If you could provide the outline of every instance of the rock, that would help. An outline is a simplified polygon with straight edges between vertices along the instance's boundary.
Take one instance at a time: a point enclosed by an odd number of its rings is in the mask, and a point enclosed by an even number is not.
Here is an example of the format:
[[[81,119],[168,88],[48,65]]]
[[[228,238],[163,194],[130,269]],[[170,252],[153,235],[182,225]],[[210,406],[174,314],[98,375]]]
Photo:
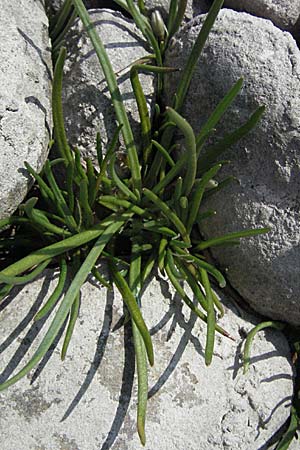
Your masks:
[[[243,124],[259,105],[265,104],[267,109],[259,125],[236,146],[221,157],[232,160],[232,164],[222,170],[222,175],[232,174],[238,178],[240,185],[234,184],[205,202],[205,208],[214,208],[218,214],[210,220],[203,221],[203,233],[206,238],[222,235],[229,232],[271,225],[272,231],[266,235],[242,241],[240,247],[215,248],[212,253],[223,268],[228,268],[227,276],[231,284],[254,309],[267,316],[300,325],[299,277],[300,269],[299,197],[300,187],[300,53],[289,33],[284,33],[266,20],[228,10],[222,10],[213,28],[193,78],[183,113],[197,133],[220,100],[239,77],[244,76],[244,87],[218,127],[216,134],[220,137]],[[181,31],[166,59],[166,63],[178,67],[183,67],[190,49],[200,29],[204,17],[198,17]],[[170,76],[166,88],[167,101],[171,102],[178,76],[176,72]]]
[[[191,316],[166,283],[154,278],[147,287],[142,299],[145,321],[151,329],[155,352],[155,366],[150,370],[149,397],[146,427],[147,441],[145,449],[167,450],[171,449],[208,450],[213,448],[250,449],[267,448],[266,443],[288,418],[293,391],[293,375],[288,344],[282,333],[272,330],[259,333],[253,343],[250,370],[246,376],[242,373],[240,359],[241,337],[252,328],[257,319],[244,313],[242,318],[233,306],[224,298],[226,313],[221,323],[236,340],[235,342],[218,336],[212,365],[208,368],[204,364],[203,351],[205,339],[205,325]],[[123,306],[118,292],[112,293],[92,282],[83,285],[80,315],[66,359],[62,364],[59,356],[61,343],[55,346],[40,365],[38,370],[0,394],[0,421],[2,433],[1,446],[2,450],[19,450],[22,440],[22,450],[42,449],[47,450],[58,448],[88,450],[104,449],[121,450],[137,450],[140,446],[136,430],[136,381],[134,377],[133,349],[128,328],[124,336],[123,327],[111,332],[123,314]],[[30,323],[33,316],[52,291],[57,280],[53,281],[53,272],[49,270],[38,280],[14,292],[1,314],[2,355],[1,364],[7,378],[17,366],[22,367],[34,350],[35,344],[30,344],[36,335],[39,342],[49,323]]]
[[[212,0],[188,0],[185,15],[185,20],[190,20],[194,16],[202,13],[206,13],[209,9],[212,3]],[[170,5],[170,0],[144,0],[145,6],[147,11],[151,12],[155,10],[159,10],[165,20],[167,19]],[[116,9],[120,8],[123,13],[124,11],[119,5],[115,4],[109,0],[85,0],[84,3],[88,9],[97,8],[108,8],[112,9],[112,6],[116,7]],[[48,0],[49,4],[53,11],[57,11],[62,5],[64,0]],[[134,1],[137,3],[137,0]]]
[[[211,0],[188,0],[184,18],[185,22],[193,18],[192,17],[196,15],[201,14],[208,12],[211,4]],[[148,11],[151,12],[158,9],[161,13],[163,18],[167,22],[170,4],[170,0],[145,0],[145,5]]]
[[[107,141],[111,139],[116,129],[116,123],[115,116],[104,76],[90,40],[83,30],[81,22],[77,21],[66,38],[68,53],[65,69],[63,96],[64,116],[65,114],[67,132],[72,145],[78,145],[84,156],[90,156],[95,162],[96,156],[95,144],[96,138],[96,132],[100,131],[105,150]],[[135,136],[138,144],[140,134],[139,115],[129,76],[129,65],[148,54],[145,42],[140,32],[131,20],[123,17],[121,13],[108,10],[91,10],[90,15],[103,41],[114,70],[118,75],[118,82]],[[154,75],[147,73],[139,76],[150,109],[152,104],[155,90],[154,83]]]
[[[275,25],[284,30],[292,30],[300,16],[300,0],[224,0],[224,6],[240,11],[244,11],[256,16],[271,20]]]
[[[51,54],[48,33],[48,22],[42,2],[31,0],[18,1],[14,0],[9,2],[3,2],[0,21],[0,149],[0,219],[11,215],[26,195],[29,184],[29,178],[24,168],[24,161],[28,161],[36,171],[40,170],[47,156],[47,146],[51,131],[51,81],[52,73]]]

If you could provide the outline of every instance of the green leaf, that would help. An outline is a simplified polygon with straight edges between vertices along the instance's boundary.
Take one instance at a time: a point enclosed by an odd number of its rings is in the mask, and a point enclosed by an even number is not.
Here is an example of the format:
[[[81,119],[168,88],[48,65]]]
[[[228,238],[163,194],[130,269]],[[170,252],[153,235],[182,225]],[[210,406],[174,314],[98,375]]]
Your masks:
[[[151,337],[149,332],[147,328],[136,301],[135,297],[131,291],[125,279],[111,263],[110,268],[111,268],[114,281],[123,298],[124,302],[129,310],[131,316],[140,332],[142,337],[145,344],[146,349],[150,365],[154,365],[154,358],[153,347]]]
[[[230,147],[236,143],[246,135],[256,126],[265,110],[264,106],[257,109],[251,116],[246,123],[233,132],[226,135],[221,141],[207,149],[203,156],[200,156],[198,160],[198,171],[202,172],[208,170],[212,164],[214,164],[218,157],[223,153]]]
[[[237,232],[229,233],[228,234],[223,236],[210,239],[202,242],[197,245],[194,249],[196,251],[200,251],[205,249],[209,247],[218,246],[222,245],[223,243],[225,244],[229,241],[233,241],[240,238],[246,238],[263,234],[267,233],[272,229],[268,228],[262,228],[260,229],[253,229],[241,231]]]
[[[245,343],[243,356],[244,366],[244,375],[248,371],[250,363],[250,352],[252,343],[255,336],[258,332],[266,328],[273,328],[279,330],[283,330],[285,326],[285,324],[279,322],[273,321],[266,321],[261,323],[256,326],[249,332]]]
[[[91,40],[101,66],[110,92],[112,101],[118,122],[122,127],[122,132],[125,144],[128,154],[129,161],[134,187],[138,194],[141,192],[141,175],[137,151],[134,143],[134,139],[132,131],[117,82],[112,66],[102,42],[95,28],[95,26],[91,21],[82,0],[73,0],[74,5]]]
[[[299,428],[299,420],[296,409],[293,407],[291,408],[291,412],[290,423],[288,429],[280,441],[276,448],[276,450],[287,450],[292,442],[294,438],[296,435],[296,433]]]
[[[196,176],[197,168],[197,164],[196,143],[195,136],[192,128],[188,122],[179,114],[173,109],[167,106],[166,111],[171,121],[175,122],[175,123],[185,136],[186,150],[188,157],[188,163],[185,176],[184,178],[182,191],[183,195],[188,196],[194,184]]]
[[[62,300],[54,318],[45,336],[30,361],[15,375],[0,385],[0,391],[1,391],[12,385],[29,373],[29,372],[45,355],[53,343],[65,321],[74,302],[82,286],[106,245],[110,240],[120,229],[124,224],[132,215],[132,213],[125,213],[117,217],[115,221],[110,225],[107,228],[100,237],[99,237],[75,276],[63,300]]]
[[[189,88],[190,84],[195,68],[204,46],[210,31],[212,27],[223,4],[224,0],[215,0],[208,13],[206,17],[205,21],[197,38],[182,74],[177,91],[177,96],[175,109],[180,112],[184,101]]]

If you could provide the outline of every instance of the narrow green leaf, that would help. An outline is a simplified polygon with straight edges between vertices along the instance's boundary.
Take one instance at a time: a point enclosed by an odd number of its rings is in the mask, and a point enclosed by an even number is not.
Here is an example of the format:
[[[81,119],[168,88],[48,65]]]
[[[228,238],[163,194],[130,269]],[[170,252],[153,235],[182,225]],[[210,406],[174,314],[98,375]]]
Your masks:
[[[256,326],[249,332],[245,343],[243,356],[244,374],[248,371],[250,363],[250,352],[252,343],[255,336],[258,332],[266,328],[273,328],[279,330],[283,330],[285,326],[285,324],[279,322],[273,321],[266,321],[261,323]]]
[[[216,161],[219,156],[223,153],[230,147],[236,143],[246,135],[256,126],[265,110],[264,106],[257,109],[251,116],[248,121],[236,130],[231,133],[227,134],[221,141],[214,145],[208,148],[204,154],[198,158],[198,170],[201,172],[208,170],[212,164]]]
[[[190,207],[188,216],[187,225],[186,225],[188,233],[190,233],[194,224],[195,224],[198,215],[201,202],[207,183],[216,175],[222,166],[218,164],[214,166],[208,171],[204,174],[196,188],[194,193],[192,195]]]
[[[194,184],[196,178],[197,166],[196,142],[194,133],[192,128],[188,122],[172,108],[168,107],[167,106],[166,111],[170,119],[175,123],[185,136],[186,149],[185,150],[188,155],[188,162],[186,173],[184,178],[182,191],[183,195],[188,196]]]
[[[219,103],[207,121],[202,128],[200,132],[196,138],[197,154],[199,157],[199,151],[204,142],[205,137],[209,135],[214,128],[218,123],[224,114],[232,103],[240,91],[242,87],[243,83],[243,78],[240,78],[228,92],[224,97]]]
[[[296,410],[292,405],[291,410],[290,423],[288,428],[286,432],[283,436],[276,448],[276,450],[287,450],[292,442],[294,438],[296,435],[297,430],[299,430],[299,418]]]
[[[52,104],[53,114],[54,132],[56,141],[60,152],[65,161],[66,166],[68,162],[72,162],[72,156],[70,148],[68,143],[64,125],[63,111],[62,104],[62,87],[63,71],[64,63],[66,56],[66,49],[63,47],[61,47],[55,66],[54,71],[53,85],[52,92]]]
[[[110,265],[114,281],[123,298],[124,302],[129,310],[131,316],[140,332],[142,337],[145,344],[146,349],[150,365],[154,365],[154,358],[153,347],[151,337],[140,311],[135,298],[128,285],[126,281],[113,265]]]
[[[91,229],[75,235],[69,238],[55,243],[38,250],[21,259],[15,263],[0,271],[0,276],[4,275],[11,276],[16,276],[33,267],[38,265],[44,261],[81,246],[99,237],[106,229],[108,227],[118,219],[119,215],[112,214]]]
[[[211,364],[213,354],[215,338],[215,330],[216,324],[214,307],[214,303],[212,294],[212,290],[210,284],[207,272],[203,269],[200,269],[201,276],[204,288],[206,293],[207,305],[207,331],[205,351],[205,363],[207,366]]]
[[[129,159],[130,168],[131,170],[134,188],[139,194],[141,191],[141,174],[137,151],[134,142],[134,138],[126,111],[123,102],[122,98],[112,66],[102,42],[95,28],[95,26],[91,21],[82,0],[73,0],[74,5],[91,40],[106,79],[107,84],[110,92],[113,105],[119,125],[122,125],[122,132]]]
[[[115,159],[116,159],[115,155],[113,155],[110,162],[110,170],[113,181],[119,189],[124,195],[130,199],[135,202],[137,202],[138,198],[128,187],[118,176],[115,169]]]
[[[169,32],[169,33],[171,37],[177,32],[179,28],[182,23],[187,5],[187,0],[177,0],[177,11],[175,16],[172,22],[172,26]]]
[[[158,183],[156,185],[151,191],[155,194],[159,194],[165,187],[169,185],[182,169],[188,160],[188,158],[187,154],[184,154],[168,172],[164,178]]]
[[[65,359],[67,352],[74,330],[75,325],[78,317],[79,312],[80,300],[80,294],[79,292],[76,296],[74,301],[71,307],[70,312],[69,320],[65,337],[62,348],[61,354],[61,358],[62,362]]]
[[[15,375],[0,385],[0,391],[1,391],[14,384],[28,373],[45,355],[53,343],[69,313],[71,307],[82,286],[96,262],[106,245],[114,235],[132,215],[132,213],[125,213],[119,216],[112,224],[108,226],[101,236],[99,237],[75,276],[64,298],[61,303],[55,316],[45,336],[30,361]]]
[[[152,139],[152,143],[162,155],[165,159],[168,164],[172,167],[176,166],[174,161],[165,148],[158,142]]]
[[[186,229],[184,225],[174,212],[170,209],[166,203],[159,199],[159,197],[152,192],[146,188],[145,189],[144,187],[143,192],[148,199],[157,206],[174,225],[181,235],[185,243],[189,245],[190,243],[190,239],[187,233]]]
[[[37,321],[44,317],[48,314],[48,313],[54,306],[62,294],[65,286],[67,275],[67,264],[65,259],[61,257],[60,264],[60,270],[58,283],[55,289],[45,304],[39,311],[34,318],[35,321]]]
[[[205,21],[197,38],[182,74],[177,91],[176,110],[180,111],[182,107],[184,101],[189,88],[190,84],[195,68],[204,46],[207,38],[212,27],[223,4],[224,0],[215,0],[208,13],[206,17]]]
[[[140,332],[134,320],[132,320],[132,324],[133,338],[136,358],[138,379],[138,398],[137,421],[137,427],[140,440],[142,445],[145,445],[146,441],[145,430],[145,425],[147,404],[148,392],[148,382],[147,359],[147,355],[144,342]]]
[[[18,277],[10,276],[3,274],[3,272],[0,272],[0,283],[4,283],[10,285],[19,285],[26,284],[34,280],[37,276],[41,274],[49,264],[51,262],[51,258],[44,261],[30,273],[26,275]]]
[[[259,229],[253,229],[241,231],[237,232],[229,233],[223,236],[210,239],[202,242],[197,245],[194,249],[196,251],[200,251],[209,247],[217,246],[227,242],[228,241],[233,241],[237,239],[243,238],[247,238],[258,235],[267,233],[272,229],[268,228],[263,228]]]

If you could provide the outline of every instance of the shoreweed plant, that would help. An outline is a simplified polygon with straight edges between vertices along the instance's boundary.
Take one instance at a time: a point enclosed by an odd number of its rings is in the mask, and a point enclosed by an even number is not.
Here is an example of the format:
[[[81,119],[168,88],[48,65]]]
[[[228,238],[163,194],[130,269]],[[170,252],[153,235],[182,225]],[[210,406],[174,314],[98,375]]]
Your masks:
[[[5,298],[14,286],[32,282],[49,265],[59,267],[59,276],[56,288],[35,317],[37,322],[55,308],[55,315],[46,333],[31,359],[21,370],[0,385],[0,391],[8,388],[30,372],[46,354],[67,322],[60,358],[65,359],[79,313],[81,287],[91,273],[108,290],[114,284],[123,298],[126,312],[124,322],[131,321],[136,359],[138,384],[137,427],[141,443],[145,444],[145,425],[148,385],[148,365],[153,366],[155,355],[150,334],[142,313],[142,291],[154,268],[167,277],[171,285],[194,314],[206,324],[205,364],[211,364],[216,332],[230,339],[229,335],[216,321],[216,312],[225,313],[212,285],[213,279],[222,289],[227,282],[221,272],[205,258],[203,251],[214,246],[239,245],[240,239],[268,232],[267,228],[240,231],[206,240],[201,238],[201,223],[216,212],[201,208],[203,201],[233,181],[232,176],[217,183],[214,179],[226,161],[220,160],[220,156],[254,127],[263,113],[265,107],[258,108],[246,122],[212,146],[207,142],[221,118],[237,96],[242,86],[242,79],[238,80],[218,105],[197,135],[181,113],[194,68],[224,0],[215,0],[207,16],[181,76],[173,105],[163,105],[162,96],[165,76],[174,69],[164,66],[164,54],[172,37],[182,23],[187,0],[171,0],[168,22],[164,24],[160,15],[156,12],[149,18],[142,0],[137,4],[130,0],[114,0],[131,15],[147,42],[150,54],[130,67],[130,76],[140,117],[141,133],[141,145],[137,146],[118,86],[117,80],[104,46],[91,21],[82,0],[65,0],[61,10],[50,23],[54,62],[53,105],[54,139],[50,142],[59,152],[59,157],[46,162],[40,175],[26,162],[26,170],[35,179],[38,196],[31,196],[19,208],[16,214],[0,222],[3,232],[0,242],[2,255],[9,260],[9,255],[24,253],[22,258],[7,265],[0,273],[0,297]],[[105,76],[116,118],[115,134],[103,152],[100,134],[95,138],[98,167],[87,158],[83,162],[78,149],[70,147],[65,130],[62,105],[62,80],[66,50],[64,46],[65,34],[77,16],[81,20],[90,38]],[[157,95],[154,117],[150,117],[139,79],[139,71],[154,72],[157,77]],[[128,175],[121,177],[116,164],[116,152],[121,134],[126,150],[126,164]],[[185,138],[185,151],[175,158],[176,137],[179,133]],[[101,260],[107,262],[110,278],[100,273],[96,265]],[[65,183],[62,187],[56,176],[57,165],[64,174]],[[189,286],[197,302],[187,295],[184,282]],[[33,238],[38,232],[39,240]]]

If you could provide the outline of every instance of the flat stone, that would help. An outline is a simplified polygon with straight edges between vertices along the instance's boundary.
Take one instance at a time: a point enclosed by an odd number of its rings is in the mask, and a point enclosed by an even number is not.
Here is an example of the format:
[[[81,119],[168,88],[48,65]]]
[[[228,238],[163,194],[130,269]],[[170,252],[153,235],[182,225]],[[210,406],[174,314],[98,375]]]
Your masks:
[[[205,204],[205,209],[215,209],[218,213],[211,219],[203,222],[202,228],[205,238],[220,236],[226,233],[247,229],[269,226],[273,229],[266,235],[242,241],[240,247],[215,248],[212,253],[223,269],[228,268],[227,276],[231,284],[254,309],[266,316],[300,325],[299,277],[300,269],[299,195],[300,187],[300,53],[291,35],[278,29],[269,21],[246,14],[223,9],[217,19],[196,69],[182,113],[198,132],[220,100],[240,76],[244,77],[243,89],[217,128],[216,136],[221,137],[240,126],[261,105],[266,104],[266,111],[258,126],[236,146],[221,157],[233,161],[222,170],[222,178],[231,174],[239,179],[240,185],[234,183],[218,194],[209,198]],[[205,18],[198,16],[178,34],[166,58],[166,63],[178,67],[183,67],[189,52]],[[166,85],[167,102],[171,102],[179,75],[175,73],[168,78]]]
[[[253,343],[250,368],[247,375],[243,375],[241,365],[242,337],[256,324],[258,319],[239,311],[222,295],[226,313],[220,324],[234,337],[235,342],[217,335],[213,361],[209,369],[204,365],[205,325],[191,315],[165,281],[154,278],[145,289],[142,301],[145,320],[151,331],[155,352],[155,366],[150,369],[148,409],[146,427],[147,442],[144,449],[151,450],[187,449],[192,450],[228,449],[253,450],[267,448],[266,443],[288,418],[293,391],[293,374],[288,343],[281,332],[269,330],[258,334]],[[110,293],[91,280],[82,287],[80,316],[64,364],[60,360],[61,342],[51,350],[39,368],[0,395],[1,449],[6,450],[19,450],[22,441],[22,450],[72,450],[135,450],[141,448],[136,431],[136,380],[134,376],[133,346],[128,329],[120,328],[112,332],[124,312],[122,302],[118,292]],[[32,324],[32,318],[53,290],[56,282],[52,271],[48,270],[43,277],[13,292],[1,314],[1,352],[2,380],[23,366],[34,352],[37,343],[30,344],[35,337],[39,343],[51,321]]]
[[[35,170],[40,171],[47,156],[47,147],[51,131],[51,76],[52,69],[50,44],[48,34],[48,20],[44,10],[43,1],[25,0],[13,0],[8,2],[3,2],[0,21],[0,149],[0,219],[10,216],[22,201],[26,194],[30,183],[29,177],[24,167],[24,161],[29,162]]]
[[[96,162],[96,132],[100,131],[104,151],[107,143],[112,137],[116,129],[116,118],[105,79],[97,57],[90,41],[83,28],[81,21],[77,21],[68,34],[66,38],[68,54],[65,66],[65,70],[63,94],[63,105],[67,131],[71,144],[79,147],[84,157],[89,156]],[[90,10],[89,13],[92,21],[96,24],[96,28],[105,46],[113,68],[118,78],[118,83],[137,143],[139,143],[140,135],[139,115],[129,76],[130,64],[147,55],[146,44],[140,32],[132,21],[123,17],[119,12],[107,10]],[[139,75],[140,81],[150,109],[152,104],[155,90],[155,80],[153,75],[148,73]]]
[[[244,11],[256,16],[271,20],[275,25],[284,30],[292,30],[300,16],[300,0],[225,0],[223,5],[238,11]]]

